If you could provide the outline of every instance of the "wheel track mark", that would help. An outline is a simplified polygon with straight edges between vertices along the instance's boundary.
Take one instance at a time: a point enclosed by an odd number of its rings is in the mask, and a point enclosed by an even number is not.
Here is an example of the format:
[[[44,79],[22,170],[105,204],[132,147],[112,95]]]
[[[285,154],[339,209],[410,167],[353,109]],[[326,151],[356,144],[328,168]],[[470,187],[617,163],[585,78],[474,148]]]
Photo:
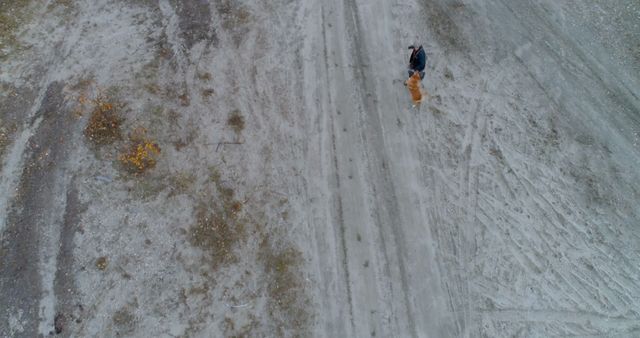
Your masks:
[[[65,208],[60,235],[60,248],[57,256],[58,268],[55,274],[54,287],[55,294],[58,301],[55,307],[55,313],[63,315],[63,323],[67,323],[71,319],[70,315],[74,314],[74,307],[78,298],[78,293],[77,286],[73,277],[73,252],[75,247],[74,242],[75,235],[81,220],[81,215],[86,209],[88,205],[80,203],[78,192],[75,187],[77,183],[73,177],[67,189]]]
[[[557,224],[547,215],[550,213],[556,216],[560,223],[561,224],[570,224],[575,232],[581,235],[583,240],[582,242],[584,246],[592,247],[584,240],[590,236],[582,230],[583,229],[571,221],[566,219],[553,205],[546,197],[536,192],[533,184],[525,178],[522,178],[515,174],[513,170],[513,176],[529,196],[531,196],[535,207],[543,214],[550,224],[555,226]],[[591,249],[596,249],[604,255],[609,255],[603,251],[598,247],[596,246]],[[568,238],[567,240],[568,245],[575,247]],[[559,230],[561,234],[564,227],[556,226]],[[626,257],[622,253],[618,251],[617,254],[622,257]],[[612,250],[616,250],[615,248],[611,248]]]
[[[575,40],[567,36],[562,32],[555,28],[553,24],[548,24],[546,32],[543,32],[544,39],[551,39],[555,42],[561,45],[571,47],[568,49],[574,52],[574,56],[584,64],[591,65],[587,68],[591,70],[598,69],[606,69],[601,63],[586,51],[580,48]],[[633,107],[637,106],[638,96],[629,88],[625,82],[617,81],[611,78],[607,79],[603,78],[604,73],[592,72],[590,76],[583,72],[584,75],[598,84],[600,88],[609,88],[606,82],[614,82],[613,85],[622,95],[612,101],[619,106]],[[525,61],[516,55],[516,56],[534,80],[539,83],[540,87],[544,91],[547,96],[556,106],[564,108],[565,104],[547,93],[533,72],[526,65]],[[571,58],[557,53],[547,44],[547,50],[554,54],[556,60],[559,65],[563,66],[563,61]],[[525,19],[518,10],[514,10],[509,6],[508,1],[500,0],[503,6],[512,12],[513,16],[519,20]],[[540,15],[539,11],[532,11],[530,12],[543,22],[546,18]],[[533,36],[533,32],[529,29],[528,34],[532,42],[536,40]],[[638,117],[627,114],[625,115],[638,122]],[[567,73],[573,75],[574,71],[573,68]],[[561,67],[562,71],[566,70],[566,67]],[[568,108],[563,110],[569,112]]]
[[[57,243],[59,235],[58,211],[60,202],[53,197],[60,193],[59,188],[61,177],[57,176],[68,156],[68,150],[58,140],[67,139],[67,130],[64,126],[66,113],[62,82],[53,82],[48,84],[33,118],[36,128],[28,141],[31,149],[25,149],[23,168],[12,209],[7,218],[9,227],[2,235],[0,242],[0,249],[3,253],[3,260],[0,264],[0,293],[8,298],[4,301],[8,309],[23,310],[27,318],[24,320],[25,336],[35,336],[48,333],[49,323],[53,322],[56,299],[54,287],[54,279],[57,266]],[[0,322],[0,331],[4,328],[4,322]]]
[[[554,280],[550,280],[548,276],[543,276],[542,279],[533,274],[529,274],[536,280],[538,284],[542,284],[543,281],[552,286],[555,284],[563,289],[567,289],[564,287],[570,286],[567,280],[563,275],[553,271],[553,274]],[[504,241],[503,235],[501,233],[500,237],[506,245],[507,243],[515,257],[521,257],[519,258],[527,257],[526,261],[532,260],[523,252],[522,248],[510,235],[508,242]],[[588,301],[583,294],[579,292],[574,287],[570,288],[575,292],[574,295],[580,298],[575,300],[575,304],[583,304]],[[493,203],[490,202],[489,208],[497,203],[492,196],[486,194],[482,194],[484,198],[493,200]],[[501,211],[508,217],[510,211],[502,208],[497,208]],[[499,232],[504,233],[505,229],[497,225],[495,226],[501,231]],[[485,217],[490,220],[489,216],[485,212],[483,207],[482,212]],[[523,268],[528,268],[526,263],[525,265],[522,260],[519,260]],[[486,226],[489,222],[480,220]],[[536,269],[542,271],[535,264]],[[565,292],[568,297],[571,293]],[[514,231],[518,229],[510,229]],[[559,282],[563,280],[563,284]],[[522,232],[518,231],[522,235]]]
[[[351,287],[351,282],[350,273],[348,267],[348,251],[345,236],[345,228],[343,206],[342,198],[340,193],[341,187],[338,161],[337,156],[336,137],[333,116],[331,119],[331,127],[332,147],[333,153],[332,157],[335,171],[336,189],[338,192],[336,195],[337,210],[338,214],[339,231],[342,255],[341,263],[345,274],[345,281],[349,307],[349,315],[352,329],[355,329],[355,325],[353,311],[353,301]]]
[[[620,329],[623,327],[628,330],[635,330],[640,329],[640,323],[635,318],[617,317],[610,317],[595,313],[585,312],[587,311],[574,312],[547,310],[511,309],[506,309],[502,310],[486,311],[484,313],[491,316],[492,319],[507,322],[524,322],[554,323],[558,322],[580,324],[584,325],[597,323],[599,326],[603,326],[610,329]]]
[[[332,114],[330,117],[330,124],[332,148],[332,158],[335,172],[336,186],[336,196],[340,239],[342,259],[341,265],[345,275],[345,285],[347,294],[349,311],[349,318],[352,330],[355,330],[355,325],[353,307],[353,298],[352,294],[350,273],[348,267],[348,251],[346,243],[343,205],[342,198],[340,193],[341,185],[339,167],[337,156],[336,135],[335,130],[335,122]],[[330,69],[329,63],[328,46],[328,42],[325,29],[323,29],[324,49],[324,59],[326,72]],[[333,100],[331,90],[327,90],[327,94],[329,102],[329,106],[333,108]],[[323,26],[326,21],[326,15],[324,6],[321,7],[322,15]]]
[[[556,282],[561,282],[566,286],[570,286],[576,296],[580,299],[575,301],[579,304],[589,303],[593,310],[604,312],[604,308],[608,304],[601,301],[594,301],[590,295],[589,289],[593,289],[598,294],[600,290],[581,278],[581,277],[572,272],[568,272],[568,276],[564,273],[553,271],[556,278]],[[540,204],[542,199],[561,220],[565,220],[545,197],[533,192],[533,186],[528,180],[520,178],[514,171],[513,175],[517,182],[525,191],[528,195],[532,197],[533,205],[544,214],[549,224],[556,225],[553,221],[547,217],[546,209]],[[613,289],[609,288],[613,293],[608,296],[609,304],[615,308],[619,308],[620,304],[615,305],[615,300],[623,303]],[[511,186],[503,176],[503,185],[509,187],[509,191],[512,191]],[[500,168],[495,167],[497,173],[502,175]],[[514,242],[520,251],[522,251],[521,246]],[[552,281],[545,278],[550,285],[553,285]],[[543,239],[541,237],[540,240],[546,243],[550,246],[552,246]],[[535,252],[535,247],[530,248]],[[511,212],[508,210],[502,210],[505,212]],[[539,234],[533,233],[534,237]],[[577,226],[569,221],[575,227]],[[527,234],[528,237],[533,234]]]
[[[423,180],[431,190],[432,202],[436,204],[442,200],[447,200],[447,204],[476,222],[477,215],[477,198],[464,192],[473,190],[470,178],[473,172],[474,182],[479,181],[480,171],[471,169],[470,160],[473,149],[468,141],[453,145],[446,139],[437,138],[447,126],[442,126],[443,117],[429,114],[423,119],[419,119],[421,123],[415,131],[416,137],[435,140],[434,144],[427,147],[418,149],[419,160],[424,169],[428,169],[430,173],[425,175]],[[450,280],[454,283],[446,283],[446,291],[449,296],[448,305],[453,313],[462,313],[462,318],[455,317],[452,335],[468,337],[473,330],[472,321],[474,309],[471,308],[468,298],[470,287],[468,279],[463,277],[461,271],[470,271],[468,267],[473,249],[467,242],[474,243],[469,230],[459,227],[454,218],[443,217],[437,207],[429,212],[429,219],[432,225],[431,230],[435,241],[440,247],[437,254],[440,258],[438,262],[453,260],[460,268],[456,271],[450,271],[446,264],[438,263],[443,266],[443,281]],[[458,157],[454,149],[463,149],[462,168],[451,172],[446,169],[450,160]],[[448,126],[455,129],[460,129],[463,122],[455,120],[456,116],[448,115]],[[473,199],[474,212],[464,212],[470,202],[464,202],[465,198]],[[465,141],[471,140],[473,128],[467,127]],[[454,219],[453,224],[444,225],[443,219]],[[448,151],[431,152],[430,149],[444,149]],[[443,254],[444,251],[452,252],[454,256]],[[466,162],[468,168],[464,168]],[[462,240],[461,235],[466,237]]]
[[[381,249],[379,252],[382,256],[382,261],[377,265],[382,265],[383,276],[388,277],[383,281],[384,285],[379,286],[388,290],[388,294],[393,295],[394,289],[394,285],[391,280],[392,273],[389,262],[391,262],[388,255],[387,240],[381,226],[377,226],[378,238]],[[383,224],[382,216],[378,208],[375,208],[374,213],[374,219],[377,225]],[[372,188],[371,195],[375,194],[375,188],[373,180],[369,180],[368,185]],[[388,323],[391,323],[392,309],[389,312]],[[397,316],[394,317],[396,325],[400,326]],[[366,135],[363,135],[363,144],[367,143]],[[381,299],[383,303],[385,301],[390,302],[389,300]],[[384,332],[380,333],[384,335]]]
[[[522,256],[512,240],[507,242],[502,234],[503,229],[496,229],[488,224],[493,224],[492,220],[486,213],[484,209],[481,209],[481,216],[477,219],[482,225],[490,231],[510,250],[514,257],[520,264],[524,268],[526,268],[526,259]],[[538,286],[545,282],[553,286],[554,285],[562,289],[564,294],[570,297],[570,293],[564,291],[569,285],[563,278],[554,271],[551,272],[556,282],[555,284],[546,277],[543,278],[537,275],[529,274]],[[575,306],[586,303],[581,294],[575,293],[580,298],[578,299],[571,298]],[[511,290],[511,287],[502,286],[508,290]],[[516,297],[521,298],[522,294],[517,294]],[[558,283],[561,279],[565,283]]]
[[[360,66],[354,68],[354,79],[361,84],[361,88],[365,88],[365,93],[369,93],[373,92],[367,79],[364,67],[369,67],[371,64],[368,56],[365,42],[361,39],[362,25],[355,0],[343,0],[344,5],[346,12],[345,17],[352,19],[346,21],[347,29],[351,31],[356,47],[350,49],[354,60],[360,60]],[[398,236],[393,235],[393,240],[395,245],[404,299],[405,310],[409,327],[409,331],[413,337],[417,337],[414,316],[410,306],[407,276],[407,272],[404,260],[406,256],[399,242]],[[370,134],[378,137],[374,140],[382,147],[375,147],[378,149],[384,149],[384,142],[383,131],[379,117],[380,113],[373,101],[365,96],[360,96],[366,115],[374,128],[376,132]],[[390,215],[399,215],[399,208],[394,186],[390,178],[390,174],[388,166],[383,166],[381,170],[373,174],[378,174],[382,176],[380,180],[385,191],[389,192],[392,196],[385,195],[383,204],[388,207],[388,211]],[[379,212],[380,208],[376,208],[376,219],[378,228],[380,228],[380,233],[385,233],[381,230],[382,225]],[[382,163],[388,163],[388,159],[385,151],[380,154],[375,154]],[[394,233],[398,233],[404,243],[404,233],[401,229],[396,227]]]
[[[463,207],[462,209],[468,224],[473,224],[477,218],[478,198],[477,179],[478,181],[478,170],[470,168],[473,155],[475,141],[478,137],[478,116],[484,102],[476,100],[476,106],[473,110],[473,116],[472,121],[467,128],[465,138],[464,164],[460,185],[465,187],[465,195],[458,197],[467,201],[466,205],[471,205],[473,211],[467,211]],[[460,305],[463,309],[464,317],[461,322],[457,322],[459,334],[468,333],[468,323],[471,323],[472,314],[471,309],[470,302],[464,300],[470,296],[469,284],[468,280],[463,280],[459,276],[456,284],[461,290],[457,295],[460,300]],[[468,262],[473,255],[470,246],[465,244],[471,237],[468,230],[461,228],[456,224],[461,235],[454,238],[455,244],[460,248],[461,254],[460,264],[463,271],[470,271]],[[486,118],[482,118],[481,121],[483,130],[486,130]],[[472,174],[475,180],[471,180]],[[500,80],[502,78],[500,73]]]
[[[597,272],[592,275],[585,275],[581,274],[583,267],[576,265],[576,269],[572,269],[569,273],[578,283],[582,284],[584,289],[588,290],[592,290],[592,294],[599,295],[598,299],[605,298],[608,302],[616,311],[608,310],[607,313],[613,317],[623,316],[629,309],[629,308],[619,296],[619,293],[612,285],[604,283],[604,279]],[[600,280],[602,284],[608,286],[605,288],[601,288],[598,281],[596,279]],[[607,307],[607,303],[601,301],[603,307]]]
[[[489,226],[489,224],[494,224],[493,220],[487,213],[484,208],[481,208],[478,220],[485,226],[494,233],[496,237],[508,247],[522,268],[528,270],[531,276],[537,276],[537,273],[532,273],[541,271],[534,263],[531,258],[521,252],[520,247],[510,236],[505,234],[505,230],[501,227],[497,225]],[[539,278],[535,277],[536,281]]]

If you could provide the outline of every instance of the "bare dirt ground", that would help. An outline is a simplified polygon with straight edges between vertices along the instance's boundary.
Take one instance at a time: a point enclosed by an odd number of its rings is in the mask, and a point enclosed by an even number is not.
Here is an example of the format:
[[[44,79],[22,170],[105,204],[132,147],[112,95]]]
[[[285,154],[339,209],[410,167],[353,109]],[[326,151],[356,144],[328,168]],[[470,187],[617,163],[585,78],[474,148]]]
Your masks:
[[[640,5],[634,0],[528,1],[487,0],[382,1],[80,0],[0,1],[0,337],[114,337],[320,336],[325,337],[635,337],[640,335],[640,29]],[[419,109],[413,109],[404,86],[408,44],[421,43],[429,55],[424,85],[430,96]]]

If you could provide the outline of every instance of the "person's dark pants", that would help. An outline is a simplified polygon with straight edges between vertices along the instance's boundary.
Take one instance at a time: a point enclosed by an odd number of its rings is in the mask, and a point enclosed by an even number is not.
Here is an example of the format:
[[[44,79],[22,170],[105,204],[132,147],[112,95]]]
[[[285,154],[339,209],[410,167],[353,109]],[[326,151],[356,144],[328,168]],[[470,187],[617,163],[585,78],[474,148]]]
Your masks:
[[[421,81],[423,79],[425,75],[425,71],[419,71]],[[413,75],[414,71],[417,71],[415,70],[409,69],[408,71],[409,77]]]

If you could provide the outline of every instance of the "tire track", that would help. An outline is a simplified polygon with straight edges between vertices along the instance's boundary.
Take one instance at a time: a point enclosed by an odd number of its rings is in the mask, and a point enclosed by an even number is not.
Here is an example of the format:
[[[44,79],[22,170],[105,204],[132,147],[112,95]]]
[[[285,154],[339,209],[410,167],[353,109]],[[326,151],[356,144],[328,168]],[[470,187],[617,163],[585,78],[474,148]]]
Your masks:
[[[576,274],[575,271],[582,271],[581,267],[574,264],[574,269],[568,270],[558,269],[558,274],[566,284],[572,285],[575,293],[581,297],[583,303],[590,304],[593,310],[602,313],[616,313],[627,307],[621,299],[622,289],[617,291],[614,286],[618,283],[605,283],[602,276],[594,270],[593,278],[601,280],[614,293],[608,294],[605,298],[599,297],[592,300],[591,294],[600,294],[601,289],[597,281],[589,282],[591,276],[587,274]],[[537,192],[532,183],[525,178],[517,177],[514,172],[513,176],[520,189],[524,190],[530,197],[532,207],[545,216],[546,224],[553,226],[557,232],[562,233],[564,227],[556,225],[559,221],[562,224],[571,223],[575,230],[575,233],[584,238],[588,237],[575,223],[566,220],[564,216],[553,205],[549,200]],[[529,231],[526,234],[518,229],[522,236],[531,239],[535,239],[535,243],[542,243],[546,245],[546,252],[553,252],[556,245],[561,245],[558,239],[551,238],[547,240],[538,233]],[[557,216],[558,221],[546,217],[547,211],[545,206],[549,208],[553,214]],[[536,249],[536,247],[532,247],[526,251],[531,251],[535,253],[540,257],[544,257],[544,252]],[[580,246],[573,248],[576,250],[583,250],[586,245],[582,240]],[[545,264],[554,264],[546,259]],[[565,238],[568,244],[570,244],[570,238]],[[500,168],[496,168],[496,172],[500,172]],[[607,309],[611,305],[615,309]],[[601,299],[607,299],[607,304]],[[504,184],[511,185],[504,180]],[[625,257],[620,252],[620,256]]]
[[[359,96],[365,121],[364,126],[367,130],[363,131],[363,135],[369,135],[373,137],[365,139],[367,157],[373,184],[372,189],[378,192],[376,195],[375,222],[381,237],[385,237],[386,232],[384,228],[387,224],[393,227],[391,235],[400,274],[401,287],[408,332],[413,338],[418,336],[413,312],[410,306],[408,275],[405,260],[407,255],[402,248],[406,240],[403,229],[397,226],[395,220],[401,219],[397,196],[388,166],[389,158],[385,151],[386,147],[384,139],[384,133],[380,119],[380,112],[374,100],[361,92]],[[374,93],[375,89],[370,85],[375,76],[371,70],[372,63],[369,58],[368,49],[364,39],[361,19],[359,14],[356,0],[343,0],[344,4],[347,32],[354,40],[355,48],[350,48],[351,57],[357,64],[353,69],[353,76],[359,88],[363,88],[363,93]]]
[[[56,260],[58,232],[57,211],[60,207],[60,201],[54,197],[60,194],[59,187],[65,185],[59,172],[68,154],[64,142],[67,121],[64,106],[63,84],[59,82],[49,84],[36,115],[43,121],[29,140],[30,147],[28,158],[25,163],[12,209],[7,218],[9,226],[3,234],[0,249],[3,253],[3,258],[0,264],[0,294],[7,297],[4,301],[7,321],[16,313],[22,313],[25,318],[19,319],[24,329],[18,336],[34,337],[41,333],[48,333],[47,325],[51,324],[52,328],[56,298],[53,279],[57,268]],[[2,321],[0,325],[0,329],[4,333],[10,334],[11,323]]]
[[[329,116],[327,122],[329,129],[330,150],[329,157],[332,164],[334,182],[332,197],[334,200],[332,208],[336,211],[333,222],[335,230],[334,232],[338,238],[339,244],[339,251],[338,256],[340,268],[344,276],[343,284],[346,295],[347,307],[350,327],[347,332],[355,333],[356,326],[354,314],[354,309],[352,289],[352,281],[349,266],[349,252],[346,237],[346,230],[344,210],[344,204],[342,195],[341,167],[338,157],[338,143],[336,129],[337,122],[335,118],[336,108],[336,99],[334,98],[331,90],[326,90],[328,111],[323,112]],[[333,49],[327,35],[327,26],[331,25],[328,21],[324,3],[321,7],[321,16],[323,52],[325,72],[329,73],[331,68],[329,51]],[[327,82],[332,81],[327,78]]]
[[[345,274],[345,282],[349,311],[349,318],[353,329],[355,326],[353,308],[353,298],[351,288],[351,280],[348,263],[348,259],[349,255],[346,242],[345,229],[345,224],[342,197],[340,193],[335,194],[336,202],[337,216],[336,216],[339,229],[338,233],[339,235],[341,250],[341,266]],[[333,117],[330,118],[332,148],[333,152],[332,156],[335,173],[336,186],[335,189],[339,192],[341,191],[340,170],[337,157],[337,153],[335,127],[335,123]]]

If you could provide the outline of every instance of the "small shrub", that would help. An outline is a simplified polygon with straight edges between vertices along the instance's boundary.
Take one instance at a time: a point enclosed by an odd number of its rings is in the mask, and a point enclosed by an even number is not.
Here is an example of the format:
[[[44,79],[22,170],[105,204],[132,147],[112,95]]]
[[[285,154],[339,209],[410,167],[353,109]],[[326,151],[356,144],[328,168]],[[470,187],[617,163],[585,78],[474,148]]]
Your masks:
[[[107,259],[105,256],[102,256],[97,259],[95,264],[98,269],[103,271],[107,268],[108,264]]]
[[[208,72],[204,72],[202,73],[198,73],[198,78],[203,81],[208,81],[212,79],[212,75]]]
[[[145,137],[146,131],[142,128],[137,128],[130,136],[130,143],[127,149],[118,158],[128,172],[138,174],[142,173],[156,166],[156,157],[160,154],[161,148],[155,143]]]
[[[179,96],[178,97],[180,101],[181,106],[183,106],[185,107],[190,105],[190,98],[188,94],[186,93],[183,94]]]

